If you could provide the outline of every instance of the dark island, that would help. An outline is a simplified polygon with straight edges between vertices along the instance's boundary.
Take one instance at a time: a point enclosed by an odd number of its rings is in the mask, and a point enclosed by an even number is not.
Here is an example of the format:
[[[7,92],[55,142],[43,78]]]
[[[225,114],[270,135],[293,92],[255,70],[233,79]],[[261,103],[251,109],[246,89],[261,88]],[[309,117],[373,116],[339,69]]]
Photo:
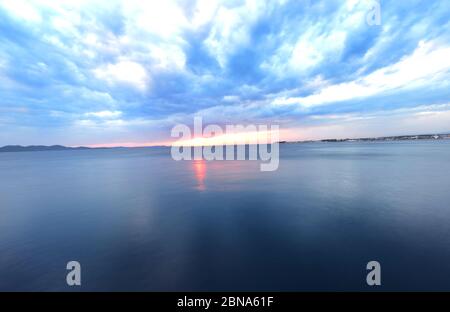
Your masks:
[[[39,145],[28,146],[12,145],[7,145],[9,146],[0,147],[0,152],[17,152],[38,151],[53,151],[74,150],[84,150],[89,149],[91,148],[85,147],[68,147],[60,145],[45,146]]]

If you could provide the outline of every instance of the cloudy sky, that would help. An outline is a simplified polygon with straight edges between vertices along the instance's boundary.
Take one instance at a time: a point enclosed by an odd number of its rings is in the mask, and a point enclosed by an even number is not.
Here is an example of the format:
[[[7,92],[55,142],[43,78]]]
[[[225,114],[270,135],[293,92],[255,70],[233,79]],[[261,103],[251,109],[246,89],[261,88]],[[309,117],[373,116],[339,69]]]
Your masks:
[[[381,25],[373,25],[377,7],[375,0],[304,1],[300,0],[254,1],[235,0],[227,1],[202,0],[196,1],[41,1],[1,0],[0,5],[0,144],[130,145],[155,144],[169,141],[171,128],[178,123],[192,123],[194,116],[203,116],[204,123],[233,124],[280,124],[283,138],[290,140],[450,132],[450,1],[380,0]]]

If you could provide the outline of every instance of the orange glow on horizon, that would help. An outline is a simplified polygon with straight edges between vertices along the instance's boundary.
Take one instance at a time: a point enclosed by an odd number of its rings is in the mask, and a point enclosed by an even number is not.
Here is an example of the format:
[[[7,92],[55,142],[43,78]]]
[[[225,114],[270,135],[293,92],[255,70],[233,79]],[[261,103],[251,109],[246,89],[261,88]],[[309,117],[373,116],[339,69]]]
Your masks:
[[[71,147],[77,147],[81,146],[95,148],[129,147],[141,147],[164,146],[170,147],[171,146],[210,146],[250,144],[257,144],[274,143],[275,141],[271,139],[270,131],[262,131],[260,132],[225,133],[225,134],[209,137],[199,137],[187,140],[170,139],[165,141],[143,142],[132,142],[104,143],[77,145],[71,145]],[[295,129],[280,129],[278,141],[294,140],[306,139],[300,137]]]
[[[197,183],[197,189],[202,191],[206,189],[205,185],[206,169],[206,164],[205,160],[193,160],[192,165],[194,170],[195,176]]]
[[[226,133],[221,135],[217,135],[210,137],[198,137],[190,139],[184,140],[173,141],[171,144],[175,146],[219,146],[228,145],[259,144],[263,144],[274,143],[280,140],[279,138],[281,131],[281,129],[276,137],[274,132],[270,131],[256,131],[250,132],[230,133]]]

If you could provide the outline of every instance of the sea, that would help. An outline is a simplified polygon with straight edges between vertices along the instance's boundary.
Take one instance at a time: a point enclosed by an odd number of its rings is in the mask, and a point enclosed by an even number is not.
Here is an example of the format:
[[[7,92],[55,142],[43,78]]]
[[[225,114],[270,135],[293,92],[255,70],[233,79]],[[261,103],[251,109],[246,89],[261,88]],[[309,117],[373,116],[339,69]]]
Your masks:
[[[168,148],[160,147],[0,153],[0,291],[417,291],[450,291],[450,140],[281,144],[279,166],[275,171],[261,171],[258,160],[174,161]],[[68,264],[71,260],[80,263],[81,286],[67,285]],[[373,260],[380,264],[381,285],[367,285],[367,275],[372,271],[366,267]]]

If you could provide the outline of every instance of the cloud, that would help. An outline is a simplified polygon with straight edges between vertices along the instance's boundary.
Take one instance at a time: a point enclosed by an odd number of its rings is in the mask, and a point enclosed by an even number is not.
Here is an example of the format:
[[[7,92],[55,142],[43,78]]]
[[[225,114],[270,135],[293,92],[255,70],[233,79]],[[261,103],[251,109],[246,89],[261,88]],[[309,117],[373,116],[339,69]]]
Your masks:
[[[135,29],[135,31],[142,31],[149,32],[157,36],[170,39],[174,36],[178,35],[183,28],[187,27],[188,21],[181,7],[174,1],[169,0],[161,2],[157,1],[147,1],[131,0],[120,3],[126,18],[126,23]]]
[[[228,55],[232,53],[241,46],[251,41],[250,34],[250,29],[251,23],[255,21],[262,10],[264,6],[264,2],[258,1],[247,1],[243,1],[243,5],[234,7],[220,6],[216,11],[209,35],[204,42],[209,51],[213,54],[222,68],[225,68]]]
[[[122,112],[120,111],[100,111],[98,112],[90,112],[83,114],[87,117],[108,118],[106,119],[108,119],[120,117],[122,114]]]
[[[390,114],[383,114],[376,116],[369,117],[341,116],[343,118],[333,118],[323,123],[320,122],[291,126],[284,139],[289,140],[298,140],[317,139],[338,138],[342,139],[347,138],[378,137],[384,136],[430,134],[435,134],[448,133],[448,123],[450,116],[450,110],[427,112],[398,112]]]
[[[139,63],[127,60],[121,60],[114,64],[108,64],[104,66],[94,69],[94,73],[97,78],[104,80],[111,84],[120,83],[130,84],[138,89],[143,91],[147,89],[149,84],[149,77],[144,67]]]
[[[274,100],[274,104],[282,105],[289,104],[297,104],[304,107],[308,107],[349,100],[356,98],[367,97],[381,93],[401,88],[415,88],[420,86],[433,85],[447,81],[450,77],[450,46],[437,46],[430,42],[425,42],[421,41],[415,51],[410,55],[405,57],[397,63],[384,67],[356,80],[352,81],[324,87],[314,94],[303,97],[280,98]]]
[[[390,114],[400,114],[397,110],[445,104],[450,96],[449,80],[450,4],[445,1],[397,1],[387,0],[382,2],[382,25],[367,26],[366,16],[371,7],[371,1],[248,0],[148,1],[82,1],[16,0],[0,2],[0,145],[7,143],[41,144],[42,137],[60,144],[159,141],[170,134],[170,127],[177,122],[188,122],[196,115],[202,115],[208,122],[225,123],[278,123],[284,127],[315,126],[364,121],[374,123]],[[408,118],[436,117],[445,120],[447,107],[439,111],[411,111]]]
[[[42,17],[38,10],[35,9],[31,4],[26,1],[22,0],[16,0],[12,1],[1,1],[0,6],[4,8],[9,14],[15,18],[22,20],[26,22],[38,23],[42,21]]]

